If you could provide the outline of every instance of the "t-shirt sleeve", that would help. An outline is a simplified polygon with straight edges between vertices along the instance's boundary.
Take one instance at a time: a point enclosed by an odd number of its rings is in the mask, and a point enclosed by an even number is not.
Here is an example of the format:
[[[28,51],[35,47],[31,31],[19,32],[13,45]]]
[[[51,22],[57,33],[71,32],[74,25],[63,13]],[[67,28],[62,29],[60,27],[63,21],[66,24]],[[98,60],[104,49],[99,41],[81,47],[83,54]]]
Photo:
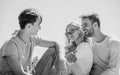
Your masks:
[[[3,54],[3,56],[10,56],[14,55],[18,56],[18,52],[17,45],[16,46],[15,42],[11,41],[9,41]]]
[[[120,63],[120,43],[115,44],[113,47],[112,45],[113,48],[110,52],[110,57],[108,67],[101,75],[119,75]]]

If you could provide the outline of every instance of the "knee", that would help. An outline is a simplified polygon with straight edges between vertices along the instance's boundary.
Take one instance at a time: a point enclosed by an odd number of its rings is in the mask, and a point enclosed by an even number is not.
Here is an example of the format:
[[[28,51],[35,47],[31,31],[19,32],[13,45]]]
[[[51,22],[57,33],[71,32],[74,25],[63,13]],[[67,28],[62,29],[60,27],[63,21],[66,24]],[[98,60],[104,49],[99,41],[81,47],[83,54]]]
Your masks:
[[[54,47],[50,47],[52,48],[47,49],[46,53],[48,54],[46,55],[51,55],[52,56],[56,54],[56,51]]]
[[[52,54],[56,53],[55,52],[55,48],[53,47],[52,47],[48,49],[48,52]]]

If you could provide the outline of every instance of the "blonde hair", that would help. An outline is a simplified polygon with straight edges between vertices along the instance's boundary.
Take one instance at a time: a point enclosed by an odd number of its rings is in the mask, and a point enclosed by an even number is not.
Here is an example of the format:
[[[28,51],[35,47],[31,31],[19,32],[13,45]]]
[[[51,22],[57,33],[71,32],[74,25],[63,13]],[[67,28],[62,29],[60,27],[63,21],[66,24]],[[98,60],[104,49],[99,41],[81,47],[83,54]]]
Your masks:
[[[70,26],[76,26],[80,31],[80,27],[78,22],[71,22],[71,23],[67,25],[66,30],[67,32],[67,28]]]
[[[80,31],[83,33],[83,36],[82,34],[83,38],[83,41],[86,42],[87,41],[87,37],[84,36],[84,34],[81,28],[80,27],[78,22],[71,22],[71,23],[67,25],[66,30],[67,33],[67,28],[70,26],[74,26],[75,27]],[[66,37],[66,46],[71,46],[71,49],[73,47],[77,47],[76,43],[74,42],[70,42],[70,39]]]
[[[78,30],[82,31],[80,27],[78,22],[72,22],[68,24],[66,28],[66,32],[67,32],[67,28],[71,26],[75,26]],[[69,40],[66,36],[66,45],[71,44],[70,39]]]

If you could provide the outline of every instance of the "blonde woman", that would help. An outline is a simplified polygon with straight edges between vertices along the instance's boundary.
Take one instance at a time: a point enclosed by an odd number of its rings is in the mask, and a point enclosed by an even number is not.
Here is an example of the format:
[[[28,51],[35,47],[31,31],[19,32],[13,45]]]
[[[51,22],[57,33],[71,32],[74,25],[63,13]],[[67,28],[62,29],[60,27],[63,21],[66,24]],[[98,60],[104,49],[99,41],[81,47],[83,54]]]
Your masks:
[[[87,39],[84,35],[84,34],[80,28],[78,23],[74,22],[70,23],[66,28],[66,33],[65,33],[67,40],[67,44],[65,48],[65,55],[66,61],[64,65],[65,70],[63,70],[62,74],[65,75],[88,75],[91,69],[93,61],[93,56],[92,49],[88,41],[87,40]]]

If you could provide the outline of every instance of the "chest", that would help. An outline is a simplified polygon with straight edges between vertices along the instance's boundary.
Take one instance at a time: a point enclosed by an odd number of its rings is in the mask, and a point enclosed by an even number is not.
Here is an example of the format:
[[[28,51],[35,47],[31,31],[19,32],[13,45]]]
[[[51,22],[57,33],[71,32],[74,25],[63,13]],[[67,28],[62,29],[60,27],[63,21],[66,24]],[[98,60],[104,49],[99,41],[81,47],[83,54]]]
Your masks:
[[[19,52],[19,56],[20,62],[23,64],[21,65],[25,65],[29,64],[29,63],[31,60],[32,55],[33,47],[32,43],[28,44],[24,44],[22,42],[18,50],[19,51],[18,54]]]
[[[94,62],[97,62],[98,60],[102,61],[106,63],[108,63],[110,54],[110,49],[109,45],[105,44],[103,45],[95,45],[92,47],[93,53],[93,58]]]
[[[21,47],[20,52],[21,60],[27,60],[28,59],[31,52],[31,45],[25,45]]]

